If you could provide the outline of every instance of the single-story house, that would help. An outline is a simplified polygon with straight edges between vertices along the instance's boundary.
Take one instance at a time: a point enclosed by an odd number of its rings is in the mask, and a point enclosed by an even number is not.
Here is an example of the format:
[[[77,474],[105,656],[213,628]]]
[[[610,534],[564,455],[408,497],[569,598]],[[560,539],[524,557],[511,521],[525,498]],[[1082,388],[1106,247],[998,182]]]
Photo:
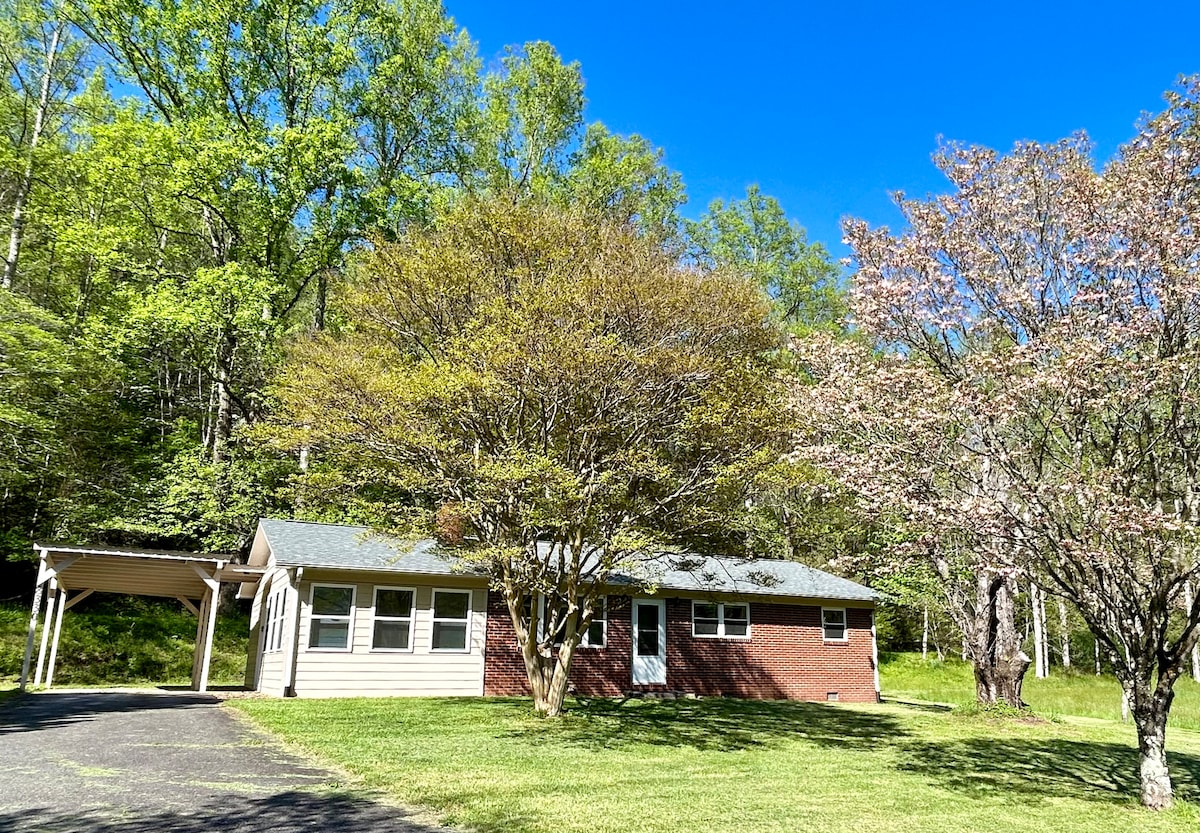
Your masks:
[[[262,577],[241,585],[242,596],[253,595],[247,687],[278,696],[322,697],[364,695],[519,695],[529,692],[508,609],[500,594],[490,589],[487,577],[470,571],[430,540],[408,545],[361,527],[263,519],[258,526],[247,565]],[[616,696],[631,692],[675,692],[707,696],[814,700],[877,701],[879,692],[873,591],[854,582],[793,562],[688,557],[685,562],[667,562],[653,579],[654,594],[644,593],[631,577],[614,576],[603,606],[574,659],[571,680],[575,692],[587,696]]]

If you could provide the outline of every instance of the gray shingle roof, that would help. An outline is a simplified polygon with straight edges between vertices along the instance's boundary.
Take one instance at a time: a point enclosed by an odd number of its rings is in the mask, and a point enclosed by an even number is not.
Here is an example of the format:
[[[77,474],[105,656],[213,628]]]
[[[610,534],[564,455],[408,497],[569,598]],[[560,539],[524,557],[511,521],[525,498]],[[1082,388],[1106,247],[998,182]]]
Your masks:
[[[876,592],[852,581],[795,562],[772,560],[752,560],[681,555],[661,555],[637,564],[637,569],[611,576],[612,585],[631,585],[648,582],[667,590],[813,598],[852,601],[872,601]],[[365,527],[265,519],[260,521],[260,534],[264,535],[278,565],[320,568],[366,570],[432,575],[469,574],[472,568],[432,540],[411,542],[376,533]]]

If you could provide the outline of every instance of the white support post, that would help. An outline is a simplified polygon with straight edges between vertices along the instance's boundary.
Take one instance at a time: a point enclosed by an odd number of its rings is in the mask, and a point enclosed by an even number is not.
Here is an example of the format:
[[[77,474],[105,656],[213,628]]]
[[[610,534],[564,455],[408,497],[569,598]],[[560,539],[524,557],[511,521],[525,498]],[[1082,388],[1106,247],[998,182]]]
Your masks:
[[[68,605],[68,594],[64,587],[60,592],[60,596],[56,614],[45,684],[47,690],[52,687],[64,613]]]
[[[204,646],[198,691],[207,692],[208,681],[215,632],[216,616],[219,605],[219,583],[217,583],[218,590],[210,589],[207,594],[208,598],[207,619],[205,626]]]
[[[45,566],[46,550],[41,550],[39,570],[27,633],[26,645],[20,679],[20,690],[25,691],[27,687],[34,643],[38,620],[45,584]]]
[[[49,591],[46,597],[46,607],[44,620],[42,626],[42,633],[34,680],[34,685],[39,686],[42,682],[50,634],[53,625],[55,609],[58,593],[56,578],[51,578],[49,584]]]
[[[217,609],[219,605],[219,595],[220,583],[214,576],[207,573],[197,565],[193,564],[192,568],[204,583],[206,588],[198,616],[198,626],[193,668],[193,688],[200,692],[205,692],[207,688],[215,626]],[[216,566],[217,573],[224,566],[224,562],[218,562]]]

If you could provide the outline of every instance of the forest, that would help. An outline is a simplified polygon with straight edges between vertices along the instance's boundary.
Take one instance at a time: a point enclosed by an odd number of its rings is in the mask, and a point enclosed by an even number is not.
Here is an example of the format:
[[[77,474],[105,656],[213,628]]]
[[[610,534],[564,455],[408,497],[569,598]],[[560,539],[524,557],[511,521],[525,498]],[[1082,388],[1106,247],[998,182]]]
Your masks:
[[[589,542],[618,558],[659,546],[803,560],[866,579],[913,622],[930,618],[972,664],[979,701],[1023,708],[1025,621],[1032,617],[1039,671],[1047,663],[1047,596],[1065,634],[1078,622],[1121,683],[1138,732],[1142,803],[1163,809],[1173,801],[1164,738],[1176,681],[1193,661],[1200,623],[1196,521],[1200,508],[1200,313],[1196,277],[1200,256],[1200,80],[1184,78],[1111,159],[1098,164],[1087,137],[1016,145],[1009,153],[945,142],[933,157],[951,193],[895,200],[906,227],[896,232],[847,217],[848,274],[757,186],[687,218],[685,183],[650,140],[586,122],[584,72],[543,41],[514,46],[489,59],[436,0],[171,0],[4,0],[0,30],[6,82],[0,86],[0,214],[8,233],[0,290],[0,558],[8,571],[28,569],[34,541],[56,540],[241,553],[260,516],[343,522],[432,535],[473,552],[504,585],[514,622],[548,566],[520,558],[548,539],[567,551]],[[576,563],[568,607],[585,629],[591,612]],[[544,672],[562,702],[567,679],[550,658]]]
[[[742,199],[715,204],[697,221],[684,221],[685,184],[650,141],[586,123],[583,70],[540,41],[513,47],[489,61],[438,2],[316,2],[48,3],[13,0],[0,13],[5,82],[1,89],[0,212],[8,233],[0,313],[0,553],[8,562],[31,560],[33,540],[62,540],[234,552],[244,547],[258,517],[266,515],[387,525],[411,497],[324,456],[284,450],[254,431],[271,411],[271,386],[294,344],[316,333],[354,326],[338,299],[361,258],[473,196],[504,194],[510,199],[578,207],[634,228],[682,260],[745,266],[775,298],[781,321],[838,327],[842,293],[838,269],[773,200],[752,188]]]

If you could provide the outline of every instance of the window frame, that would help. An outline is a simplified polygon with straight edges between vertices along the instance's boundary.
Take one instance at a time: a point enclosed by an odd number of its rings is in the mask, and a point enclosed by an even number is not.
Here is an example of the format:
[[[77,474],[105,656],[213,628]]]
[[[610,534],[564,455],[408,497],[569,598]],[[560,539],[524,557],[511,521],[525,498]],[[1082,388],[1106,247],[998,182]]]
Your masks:
[[[286,617],[287,599],[287,585],[279,585],[271,589],[267,595],[263,611],[264,618],[263,629],[263,654],[269,654],[281,653],[283,649],[283,628]]]
[[[472,652],[472,635],[473,603],[474,591],[470,589],[456,588],[433,588],[430,597],[430,625],[429,652],[434,653],[459,654],[468,654]],[[436,614],[436,600],[439,593],[467,595],[467,607],[465,619],[438,618]],[[435,646],[434,641],[436,637],[437,625],[442,623],[465,624],[464,648],[439,648]]]
[[[849,642],[849,631],[847,611],[845,607],[821,607],[821,623],[823,642],[841,644]],[[842,634],[841,638],[828,636],[828,626],[826,620],[826,614],[832,612],[841,614],[841,624]]]
[[[374,585],[372,592],[372,604],[370,610],[370,644],[369,651],[373,653],[414,653],[415,647],[415,625],[417,610],[417,591],[415,587],[380,585]],[[377,621],[390,622],[407,622],[409,626],[408,648],[388,648],[375,646],[375,626]],[[378,594],[380,590],[410,592],[412,600],[408,617],[386,616],[380,616],[377,611],[378,607]]]
[[[739,641],[750,641],[752,637],[750,602],[715,602],[702,599],[691,599],[691,625],[692,637],[698,639],[721,639]],[[701,634],[696,632],[696,605],[717,606],[717,634]],[[725,609],[727,604],[732,607],[740,607],[746,610],[746,631],[744,635],[726,633],[726,618]],[[710,621],[714,617],[700,617]],[[734,619],[740,623],[741,619]]]
[[[602,595],[598,597],[603,615],[598,618],[594,612],[588,631],[584,631],[578,644],[577,648],[583,648],[600,650],[607,648],[607,625],[608,595]],[[538,593],[539,611],[539,641],[544,639],[546,623],[546,595]],[[601,624],[602,634],[600,644],[594,644],[589,641],[591,626]],[[561,645],[562,641],[560,637],[552,643],[555,648]]]
[[[310,586],[309,599],[307,609],[308,629],[305,652],[333,653],[352,653],[354,648],[355,623],[357,604],[357,585],[331,582],[312,582]],[[349,614],[323,615],[315,614],[313,601],[315,597],[315,592],[318,587],[327,588],[350,589],[351,593]],[[345,647],[312,646],[314,620],[324,620],[345,620],[347,624],[347,638]]]

